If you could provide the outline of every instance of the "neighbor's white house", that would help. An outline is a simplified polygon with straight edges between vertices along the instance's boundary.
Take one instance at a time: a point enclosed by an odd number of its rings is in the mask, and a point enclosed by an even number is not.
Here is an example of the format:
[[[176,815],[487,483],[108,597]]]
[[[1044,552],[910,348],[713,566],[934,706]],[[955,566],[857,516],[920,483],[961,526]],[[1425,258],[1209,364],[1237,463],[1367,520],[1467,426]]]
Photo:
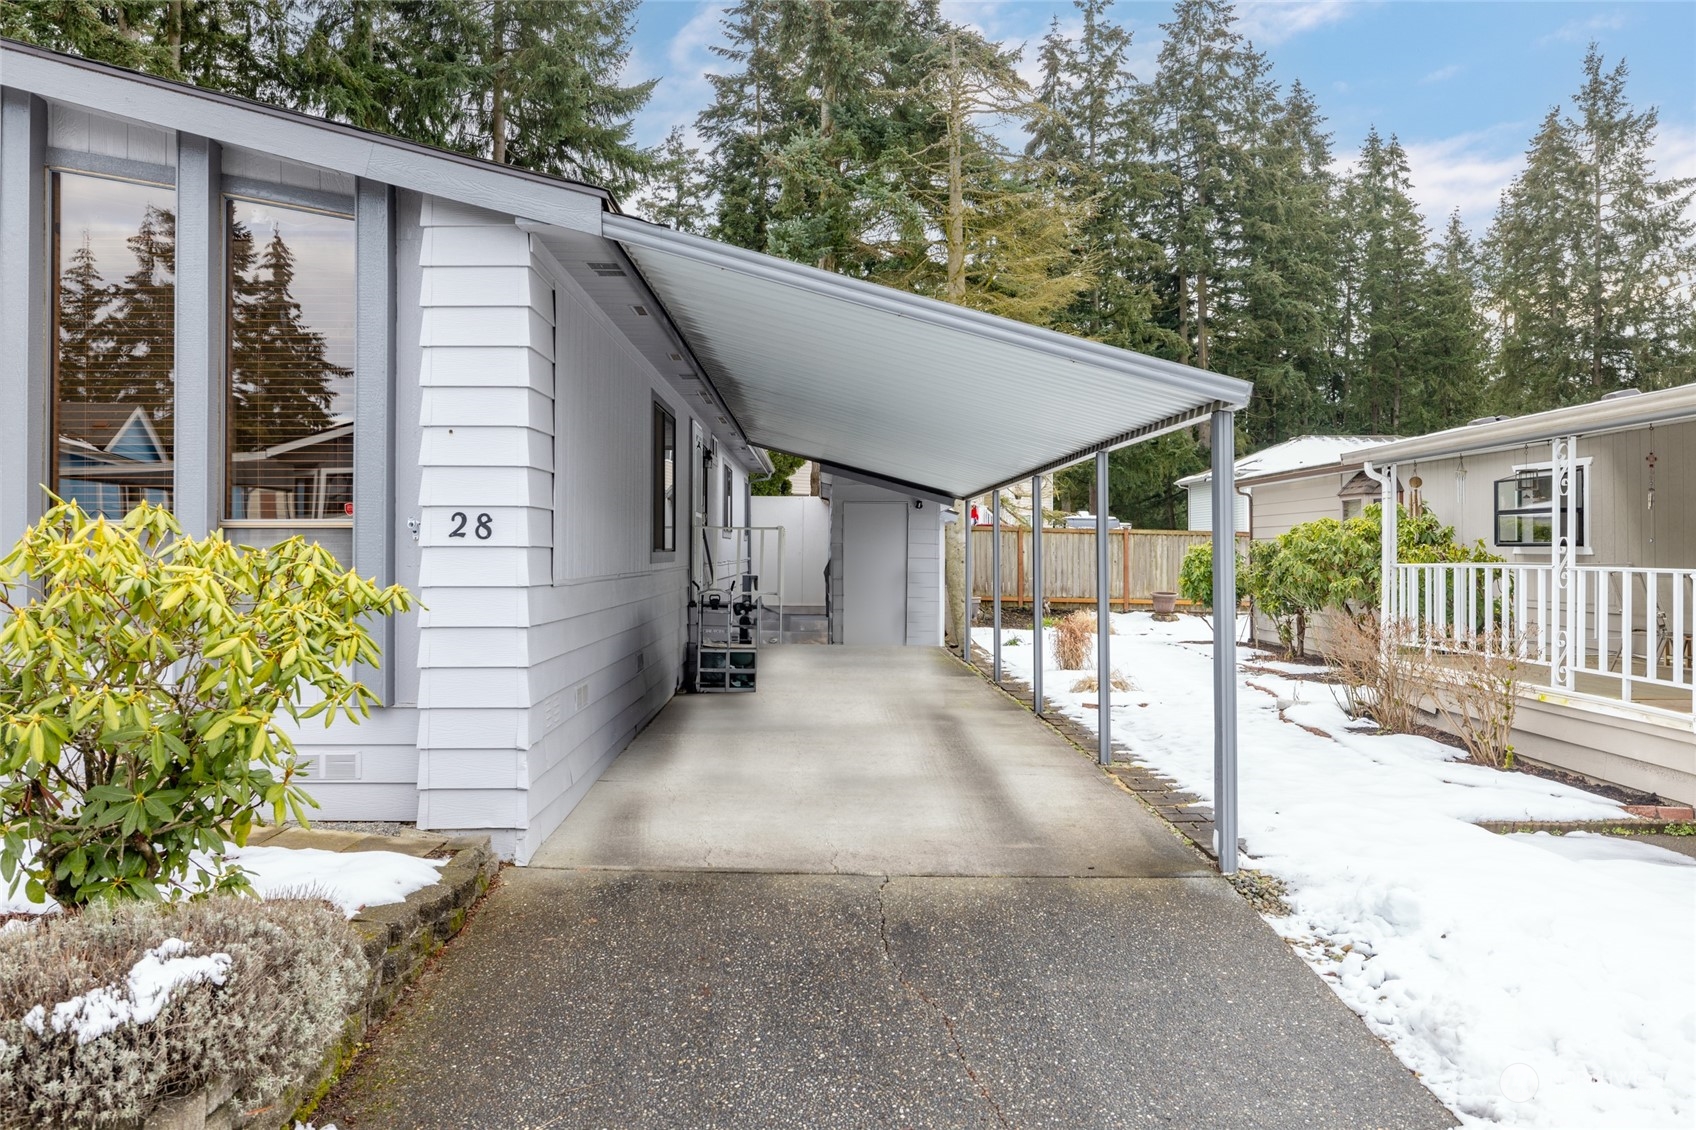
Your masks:
[[[417,820],[423,828],[486,831],[503,854],[524,861],[683,682],[695,592],[749,567],[749,478],[770,472],[762,446],[817,459],[832,505],[803,532],[811,571],[826,541],[829,573],[800,604],[828,601],[833,642],[935,646],[943,642],[942,530],[951,501],[1203,420],[1227,430],[1249,393],[1243,382],[1009,322],[673,232],[624,216],[604,191],[5,41],[0,61],[0,541],[7,546],[43,511],[47,488],[108,515],[148,499],[170,506],[187,531],[262,544],[305,533],[362,574],[413,589],[421,611],[382,625],[383,670],[360,672],[386,704],[361,726],[310,727],[298,737],[326,818]],[[1004,406],[984,443],[944,426],[971,394]],[[1049,420],[1033,409],[1060,393],[1093,409]]]
[[[1647,393],[1625,391],[1594,402],[1514,418],[1492,417],[1426,436],[1398,440],[1340,437],[1329,459],[1315,436],[1315,457],[1289,461],[1277,447],[1239,461],[1237,489],[1253,498],[1249,519],[1255,540],[1269,539],[1304,521],[1352,516],[1363,504],[1395,498],[1453,525],[1458,542],[1483,544],[1502,564],[1417,566],[1396,560],[1392,530],[1383,542],[1386,618],[1417,620],[1434,639],[1454,634],[1465,640],[1509,636],[1526,660],[1513,742],[1523,756],[1688,803],[1696,802],[1696,715],[1692,708],[1696,627],[1696,384]],[[1328,636],[1324,615],[1309,625],[1309,645],[1322,652]],[[1257,637],[1271,639],[1271,624],[1257,617]]]

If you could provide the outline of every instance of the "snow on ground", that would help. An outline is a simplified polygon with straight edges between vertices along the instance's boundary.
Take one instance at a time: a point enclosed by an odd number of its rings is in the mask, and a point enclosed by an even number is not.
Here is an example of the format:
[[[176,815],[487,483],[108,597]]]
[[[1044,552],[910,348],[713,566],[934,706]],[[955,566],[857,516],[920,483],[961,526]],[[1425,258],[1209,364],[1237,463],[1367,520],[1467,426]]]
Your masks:
[[[255,892],[263,898],[316,897],[334,903],[350,918],[363,907],[403,902],[409,894],[439,881],[439,869],[447,860],[426,860],[396,852],[372,851],[338,853],[315,849],[255,846],[231,849],[227,857],[240,865],[247,873]],[[8,893],[0,881],[0,914],[44,913],[57,907],[50,899],[46,904],[29,902],[20,882],[16,891]]]
[[[1501,836],[1472,825],[1477,820],[1575,820],[1624,818],[1617,803],[1544,779],[1456,761],[1459,751],[1421,737],[1365,734],[1338,706],[1329,687],[1268,673],[1238,673],[1240,830],[1247,854],[1241,865],[1267,871],[1288,883],[1291,916],[1268,921],[1465,1124],[1555,1127],[1688,1127],[1696,1114],[1696,867],[1670,863],[1660,848],[1601,837]],[[1165,623],[1134,613],[1114,616],[1113,665],[1134,687],[1113,695],[1114,737],[1142,761],[1210,802],[1212,796],[1211,631],[1196,617]],[[1081,673],[1056,669],[1050,654],[1045,665],[1045,698],[1093,730],[1096,694],[1070,692]],[[1010,675],[1029,681],[1033,648],[1028,631],[1004,631],[1003,661]],[[973,638],[988,650],[993,631],[979,628]]]

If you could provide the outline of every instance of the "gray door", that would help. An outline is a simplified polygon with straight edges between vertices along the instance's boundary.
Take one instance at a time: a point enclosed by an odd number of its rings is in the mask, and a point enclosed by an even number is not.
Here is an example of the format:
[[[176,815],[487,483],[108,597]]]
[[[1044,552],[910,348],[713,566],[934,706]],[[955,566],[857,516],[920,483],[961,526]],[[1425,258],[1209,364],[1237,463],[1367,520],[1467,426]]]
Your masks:
[[[903,503],[847,502],[844,515],[843,610],[843,643],[849,645],[901,645],[906,643],[907,506]]]

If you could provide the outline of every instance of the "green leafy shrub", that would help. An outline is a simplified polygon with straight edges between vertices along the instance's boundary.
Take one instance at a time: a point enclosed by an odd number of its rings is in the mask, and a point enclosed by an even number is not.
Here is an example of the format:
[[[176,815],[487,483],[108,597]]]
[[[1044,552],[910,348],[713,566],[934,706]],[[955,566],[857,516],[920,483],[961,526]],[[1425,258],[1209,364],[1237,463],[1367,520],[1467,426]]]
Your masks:
[[[365,984],[368,968],[359,942],[340,914],[320,903],[223,897],[170,905],[104,901],[75,914],[49,915],[29,927],[0,932],[0,1127],[131,1127],[162,1099],[191,1093],[217,1079],[232,1080],[245,1110],[265,1106],[314,1071],[340,1033]],[[142,1000],[129,984],[130,974],[150,951],[169,954],[207,959],[223,954],[221,985],[209,978],[177,984],[152,1020],[120,1024],[87,1039],[100,1000]]]
[[[71,907],[105,896],[157,899],[174,890],[240,889],[246,878],[221,860],[226,841],[244,843],[256,810],[267,805],[278,821],[312,803],[300,787],[285,720],[364,716],[375,696],[347,674],[356,662],[377,664],[378,650],[363,621],[410,607],[409,595],[397,586],[384,589],[343,570],[324,549],[297,537],[262,551],[235,546],[219,535],[190,539],[164,509],[144,504],[119,523],[89,518],[72,502],[52,508],[0,565],[0,846],[0,879],[15,889],[20,877],[33,899],[46,894]]]
[[[1178,590],[1180,596],[1197,606],[1211,609],[1213,605],[1213,548],[1211,543],[1203,543],[1191,547],[1186,553],[1181,563]],[[1242,554],[1237,554],[1235,581],[1239,603],[1249,595],[1248,570]]]

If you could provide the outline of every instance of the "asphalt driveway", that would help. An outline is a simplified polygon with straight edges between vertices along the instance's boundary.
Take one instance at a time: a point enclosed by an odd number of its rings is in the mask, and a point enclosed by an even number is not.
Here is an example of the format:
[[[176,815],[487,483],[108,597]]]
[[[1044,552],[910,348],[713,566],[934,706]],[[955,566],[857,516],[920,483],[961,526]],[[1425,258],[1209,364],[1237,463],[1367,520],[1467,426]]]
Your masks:
[[[759,693],[677,699],[612,767],[529,867],[514,869],[388,1023],[319,1115],[346,1128],[407,1127],[1437,1127],[1454,1120],[1190,847],[1047,728],[940,651],[792,647],[763,655]]]

